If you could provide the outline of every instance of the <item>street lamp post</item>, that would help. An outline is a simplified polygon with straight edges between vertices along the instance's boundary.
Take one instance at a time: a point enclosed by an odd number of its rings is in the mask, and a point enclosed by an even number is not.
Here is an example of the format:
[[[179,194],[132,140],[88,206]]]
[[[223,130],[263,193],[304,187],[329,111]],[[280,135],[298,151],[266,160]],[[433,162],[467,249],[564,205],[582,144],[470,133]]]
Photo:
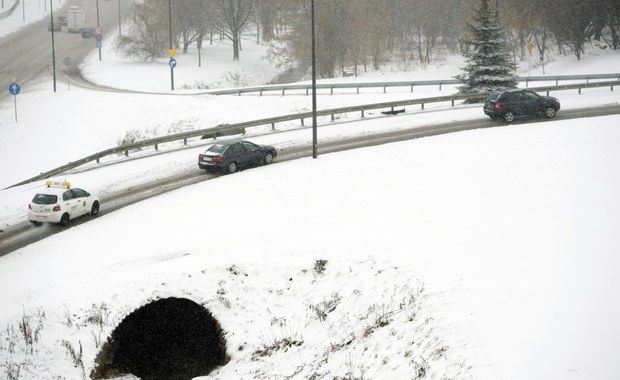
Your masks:
[[[312,132],[313,139],[312,146],[312,155],[315,160],[317,157],[317,128],[316,105],[316,51],[315,44],[316,46],[315,35],[315,15],[314,0],[311,0],[311,28],[312,32],[311,35],[312,43],[311,41],[312,63]]]
[[[118,14],[119,32],[119,38],[121,35],[121,0],[118,0]]]
[[[96,6],[97,24],[97,33],[100,33],[100,26],[99,7],[99,0],[96,0]],[[99,57],[99,61],[103,60],[102,59],[101,53],[101,49],[100,44],[98,49]]]
[[[171,4],[171,0],[168,0],[169,12],[169,51],[171,52],[173,48],[172,29],[172,19]],[[171,75],[171,90],[174,90],[174,70],[173,65],[170,65]]]
[[[54,33],[54,22],[53,15],[52,0],[50,0],[50,6],[51,28],[51,32],[52,52],[52,56],[53,78],[53,89],[55,93],[56,91],[56,73],[55,54]]]

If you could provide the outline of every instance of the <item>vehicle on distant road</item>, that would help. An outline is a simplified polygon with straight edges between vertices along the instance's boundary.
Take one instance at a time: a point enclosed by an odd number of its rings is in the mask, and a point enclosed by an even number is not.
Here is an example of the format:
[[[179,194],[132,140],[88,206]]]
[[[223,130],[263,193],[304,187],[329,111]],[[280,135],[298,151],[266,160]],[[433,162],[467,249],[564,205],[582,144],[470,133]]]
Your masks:
[[[501,91],[493,91],[485,98],[483,109],[485,114],[494,119],[502,119],[509,124],[519,117],[543,116],[547,118],[554,118],[561,105],[556,97],[542,96],[530,90],[513,88]]]
[[[85,39],[92,38],[93,38],[95,33],[95,29],[91,27],[85,27],[81,29],[81,37]]]
[[[216,143],[208,148],[204,153],[199,155],[198,160],[198,167],[208,172],[233,173],[240,169],[254,166],[271,164],[277,155],[277,151],[273,146],[265,145],[258,145],[248,141],[235,139],[223,142]]]
[[[60,24],[57,23],[53,23],[52,25],[51,21],[49,24],[48,22],[48,31],[52,31],[52,28],[54,32],[62,31],[61,30],[62,28]]]
[[[83,10],[76,6],[71,6],[68,11],[67,18],[67,28],[68,32],[73,33],[79,33],[85,26],[85,15]]]
[[[33,224],[38,225],[44,222],[57,223],[63,226],[67,226],[71,220],[87,214],[95,216],[99,213],[100,203],[99,198],[82,189],[76,188],[72,188],[70,182],[57,182],[47,181],[45,188],[37,192],[28,206],[28,220]]]
[[[65,16],[60,16],[58,17],[57,18],[57,23],[62,26],[67,26],[67,17]]]

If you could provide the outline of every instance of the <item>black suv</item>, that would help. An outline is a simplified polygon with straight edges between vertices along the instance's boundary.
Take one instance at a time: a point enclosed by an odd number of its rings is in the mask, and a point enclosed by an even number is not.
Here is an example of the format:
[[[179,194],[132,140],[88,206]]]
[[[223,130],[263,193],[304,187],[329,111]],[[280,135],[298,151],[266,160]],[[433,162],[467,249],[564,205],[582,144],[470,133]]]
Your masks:
[[[508,123],[513,122],[516,117],[529,116],[544,116],[552,119],[560,108],[560,104],[557,98],[545,96],[541,96],[531,90],[523,89],[506,89],[508,90],[494,91],[489,94],[485,100],[483,108],[485,114],[494,119],[502,119]]]

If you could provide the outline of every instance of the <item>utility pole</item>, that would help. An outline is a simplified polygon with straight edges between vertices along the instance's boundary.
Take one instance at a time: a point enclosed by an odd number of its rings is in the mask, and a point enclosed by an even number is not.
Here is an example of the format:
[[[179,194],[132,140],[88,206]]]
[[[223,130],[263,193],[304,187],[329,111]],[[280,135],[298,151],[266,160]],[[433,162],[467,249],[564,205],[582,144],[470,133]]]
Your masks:
[[[118,0],[118,14],[119,32],[119,38],[121,35],[121,0]]]
[[[54,20],[53,15],[52,0],[50,0],[50,10],[51,24],[51,28],[52,54],[53,78],[53,89],[55,93],[56,91],[56,73],[55,54],[54,33]]]
[[[315,27],[315,13],[314,0],[311,0],[311,35],[312,43],[311,41],[312,64],[312,132],[313,139],[312,146],[312,155],[315,160],[317,157],[317,132],[316,101],[316,54]]]
[[[172,23],[171,0],[168,0],[169,12],[169,52],[172,52],[173,50],[172,28]],[[170,65],[171,75],[171,90],[174,90],[174,69],[172,64]],[[171,53],[171,57],[172,59],[172,55]]]
[[[100,27],[99,7],[99,0],[96,0],[96,6],[97,24],[97,29],[96,33],[100,33],[101,32]],[[103,60],[102,59],[101,52],[101,47],[98,48],[99,57],[99,61]]]

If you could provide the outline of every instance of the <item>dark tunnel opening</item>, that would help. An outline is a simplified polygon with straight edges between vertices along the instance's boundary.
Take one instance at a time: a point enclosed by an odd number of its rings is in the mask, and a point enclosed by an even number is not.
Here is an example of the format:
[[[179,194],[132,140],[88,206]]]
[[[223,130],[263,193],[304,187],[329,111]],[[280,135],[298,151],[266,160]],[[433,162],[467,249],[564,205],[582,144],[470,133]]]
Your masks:
[[[91,374],[92,379],[103,379],[122,374],[132,374],[144,380],[188,380],[194,377],[207,375],[216,367],[226,364],[228,357],[225,350],[225,342],[220,325],[206,309],[190,300],[182,298],[167,298],[152,302],[136,310],[125,318],[112,333],[96,358],[95,368]]]

